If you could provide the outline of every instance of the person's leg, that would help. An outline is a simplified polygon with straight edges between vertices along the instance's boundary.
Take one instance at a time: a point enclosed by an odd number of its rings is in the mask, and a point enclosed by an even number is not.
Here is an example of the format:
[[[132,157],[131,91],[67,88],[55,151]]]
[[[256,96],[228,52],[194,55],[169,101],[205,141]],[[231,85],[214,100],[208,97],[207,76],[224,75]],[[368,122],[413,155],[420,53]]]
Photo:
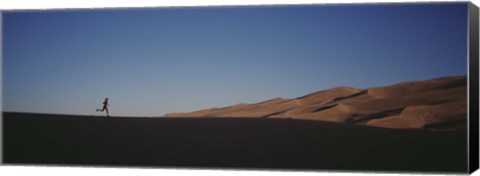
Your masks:
[[[109,112],[108,108],[105,108],[107,116],[108,118],[109,116]]]

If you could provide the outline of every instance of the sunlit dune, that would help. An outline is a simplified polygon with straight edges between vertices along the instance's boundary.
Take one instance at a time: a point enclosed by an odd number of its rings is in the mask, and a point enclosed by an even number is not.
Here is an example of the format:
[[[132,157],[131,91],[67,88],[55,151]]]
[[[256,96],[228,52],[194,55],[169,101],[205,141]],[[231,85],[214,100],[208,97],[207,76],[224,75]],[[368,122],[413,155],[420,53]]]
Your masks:
[[[293,99],[277,98],[253,104],[241,104],[220,108],[212,108],[186,113],[167,113],[164,117],[239,117],[264,118],[284,118],[310,120],[326,121],[350,123],[390,128],[437,128],[452,129],[465,128],[467,115],[466,110],[467,104],[467,80],[465,76],[453,76],[429,80],[405,82],[383,87],[377,87],[364,89],[360,89],[351,87],[338,87],[313,93]]]

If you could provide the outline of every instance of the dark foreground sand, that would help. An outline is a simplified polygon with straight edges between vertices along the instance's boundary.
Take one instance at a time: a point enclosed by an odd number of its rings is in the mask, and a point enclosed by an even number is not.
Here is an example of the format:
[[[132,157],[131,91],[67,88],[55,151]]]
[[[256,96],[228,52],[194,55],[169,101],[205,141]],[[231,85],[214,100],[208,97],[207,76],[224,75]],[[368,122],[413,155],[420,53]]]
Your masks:
[[[467,172],[466,131],[438,131],[389,129],[341,123],[284,119],[254,118],[124,118],[16,113],[3,113],[3,161],[7,164],[57,164],[99,166],[191,167],[198,168],[206,167],[225,168],[341,170],[457,172]]]

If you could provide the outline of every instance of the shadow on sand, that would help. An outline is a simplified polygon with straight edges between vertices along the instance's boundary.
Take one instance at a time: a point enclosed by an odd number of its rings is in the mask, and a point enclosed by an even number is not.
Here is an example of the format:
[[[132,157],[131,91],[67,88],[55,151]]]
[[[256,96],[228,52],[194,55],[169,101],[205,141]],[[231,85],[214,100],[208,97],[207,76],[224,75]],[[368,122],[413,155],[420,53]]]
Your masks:
[[[282,119],[254,118],[106,118],[83,116],[15,113],[3,113],[3,148],[4,164],[52,164],[122,166],[197,167],[273,169],[355,170],[391,171],[467,172],[466,132],[434,132],[419,130],[394,130],[342,123],[336,123]]]

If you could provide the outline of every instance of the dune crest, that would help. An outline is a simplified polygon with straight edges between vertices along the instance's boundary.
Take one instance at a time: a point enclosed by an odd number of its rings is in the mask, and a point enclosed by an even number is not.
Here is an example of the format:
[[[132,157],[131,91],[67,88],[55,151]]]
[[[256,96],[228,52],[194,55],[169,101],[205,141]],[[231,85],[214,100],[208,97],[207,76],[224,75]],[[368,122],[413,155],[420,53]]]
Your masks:
[[[453,76],[429,80],[405,82],[383,87],[377,87],[365,89],[360,89],[352,87],[337,87],[330,89],[319,91],[300,97],[292,99],[276,98],[258,103],[248,104],[241,104],[220,108],[212,108],[185,113],[168,113],[163,117],[240,117],[263,118],[285,118],[350,123],[388,128],[400,128],[459,129],[466,128],[467,108],[467,80],[466,76]]]

